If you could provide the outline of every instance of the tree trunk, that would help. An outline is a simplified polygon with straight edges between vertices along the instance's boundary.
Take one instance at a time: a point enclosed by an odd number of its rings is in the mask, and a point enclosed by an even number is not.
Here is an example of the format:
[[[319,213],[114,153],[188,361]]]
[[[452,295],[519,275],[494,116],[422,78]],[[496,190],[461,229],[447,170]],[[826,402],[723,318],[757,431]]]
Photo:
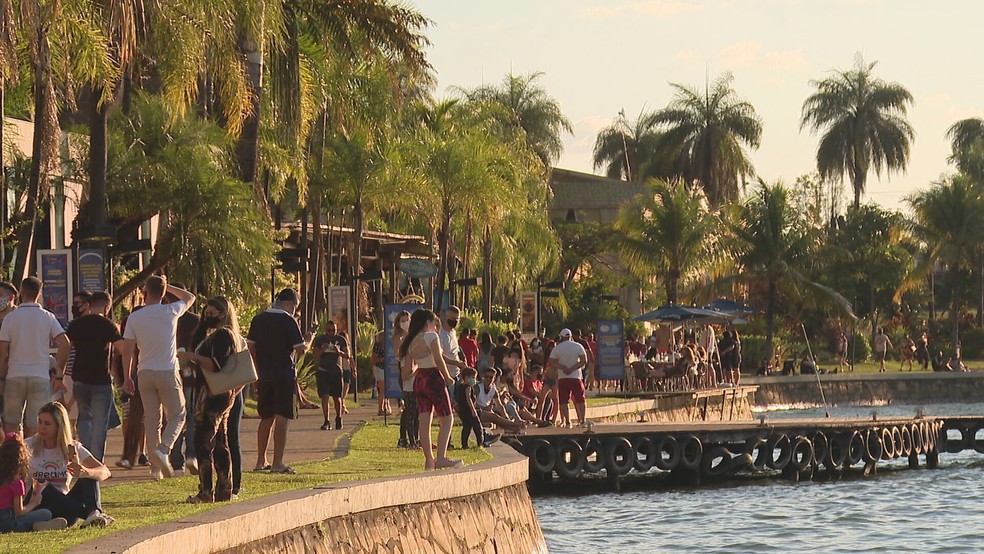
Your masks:
[[[261,102],[263,61],[260,46],[254,37],[242,37],[239,42],[239,49],[246,62],[250,91],[251,112],[244,122],[242,131],[237,141],[235,149],[240,179],[252,187],[254,195],[263,208],[264,213],[270,214],[269,202],[257,178],[258,167],[259,129]]]
[[[107,221],[107,182],[108,118],[109,104],[104,102],[101,106],[99,101],[103,91],[103,87],[96,87],[92,92],[89,119],[90,140],[89,153],[89,193],[86,214],[86,222],[90,225],[104,225]]]
[[[42,175],[42,170],[48,155],[47,150],[50,137],[45,136],[49,125],[47,119],[50,108],[49,102],[54,102],[47,38],[43,30],[39,30],[39,60],[34,65],[34,124],[32,142],[32,156],[25,209],[26,224],[21,225],[17,233],[18,240],[16,261],[13,276],[14,282],[18,283],[27,276],[32,264],[31,260],[34,249],[34,238],[41,191],[47,181],[46,176]]]
[[[310,253],[308,261],[308,266],[310,270],[311,280],[308,290],[308,296],[306,303],[313,317],[307,319],[316,324],[315,319],[319,313],[317,306],[318,291],[321,287],[322,279],[322,268],[320,264],[321,256],[321,225],[320,200],[308,184],[309,197],[307,204],[312,231],[312,240],[310,244]]]
[[[492,277],[493,253],[493,245],[491,231],[491,227],[486,224],[483,242],[483,281],[482,288],[483,292],[482,305],[483,320],[487,322],[491,321],[492,315],[492,301],[493,281]]]
[[[435,279],[434,286],[434,299],[433,303],[435,311],[439,313],[444,308],[443,299],[445,288],[445,282],[448,274],[450,233],[451,215],[450,210],[445,202],[441,224],[438,234],[439,258],[438,272]]]
[[[958,254],[950,268],[952,275],[952,284],[950,314],[952,336],[951,337],[952,354],[956,355],[959,351],[959,312],[960,302],[962,298],[962,281],[959,270],[962,255]]]
[[[854,191],[854,208],[859,210],[861,195],[865,189],[866,185],[866,171],[856,167],[853,170],[852,179],[852,183]]]
[[[473,238],[473,224],[470,208],[466,215],[465,238],[463,268],[463,279],[470,279],[470,272],[471,254]],[[467,309],[470,303],[469,286],[463,288],[462,308]],[[982,298],[984,298],[984,284],[982,284]],[[982,276],[982,283],[984,283],[984,276]],[[984,261],[982,261],[982,267],[984,267]],[[982,300],[982,306],[984,306],[984,300]]]
[[[7,216],[7,187],[5,165],[5,150],[3,146],[5,143],[5,132],[4,125],[5,111],[4,107],[5,101],[5,89],[6,83],[0,80],[0,229],[7,229],[8,225]],[[0,279],[9,279],[7,264],[6,244],[2,234],[0,234]]]
[[[778,292],[777,284],[771,279],[768,284],[767,311],[767,326],[766,333],[765,360],[767,364],[772,360],[774,348],[775,316]]]

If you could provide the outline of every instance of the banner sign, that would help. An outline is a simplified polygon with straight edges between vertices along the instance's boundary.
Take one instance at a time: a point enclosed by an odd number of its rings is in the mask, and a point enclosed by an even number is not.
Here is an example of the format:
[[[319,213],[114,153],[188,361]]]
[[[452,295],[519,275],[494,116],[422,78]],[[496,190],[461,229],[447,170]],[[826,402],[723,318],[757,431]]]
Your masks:
[[[410,258],[406,259],[400,259],[397,263],[400,271],[411,277],[424,279],[433,277],[437,274],[438,270],[437,266],[428,260],[415,258]]]
[[[105,257],[104,250],[99,248],[84,249],[80,248],[78,251],[78,256],[77,265],[79,290],[91,292],[102,291],[106,290],[105,265]]]
[[[387,304],[384,308],[384,335],[385,353],[384,376],[384,394],[386,398],[403,398],[402,381],[398,364],[396,346],[393,341],[393,330],[396,318],[400,312],[405,310],[411,314],[422,306],[422,304]]]
[[[625,376],[625,357],[624,324],[619,320],[603,320],[598,323],[596,338],[598,349],[598,380],[623,380]]]
[[[330,318],[335,324],[337,332],[346,331],[349,343],[354,342],[357,338],[350,323],[351,305],[350,286],[332,286],[328,287],[327,298],[327,312]]]
[[[519,303],[520,309],[520,329],[524,337],[531,337],[537,334],[538,328],[538,313],[537,306],[538,302],[537,293],[532,291],[525,291],[520,293],[520,299]]]
[[[57,250],[37,250],[37,265],[43,285],[42,295],[40,301],[42,307],[54,314],[63,328],[67,328],[70,318],[70,308],[73,295],[72,276],[72,251],[68,249],[61,249]]]

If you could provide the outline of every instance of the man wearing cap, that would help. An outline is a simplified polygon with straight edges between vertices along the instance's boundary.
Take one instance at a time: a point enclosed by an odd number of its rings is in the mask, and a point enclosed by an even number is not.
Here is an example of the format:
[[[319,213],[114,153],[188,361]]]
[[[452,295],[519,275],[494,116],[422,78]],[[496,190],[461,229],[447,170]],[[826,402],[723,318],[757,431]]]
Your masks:
[[[296,320],[292,317],[299,303],[299,297],[295,289],[287,288],[278,294],[272,307],[256,315],[251,322],[247,338],[248,346],[257,370],[257,410],[261,420],[258,429],[258,452],[255,470],[270,470],[276,473],[295,473],[283,460],[289,424],[297,416],[296,395],[296,363],[305,353],[307,345]],[[273,464],[268,464],[266,456],[271,430],[274,438]]]
[[[586,366],[588,357],[584,347],[572,340],[572,332],[566,328],[559,333],[559,343],[554,347],[549,356],[548,366],[556,367],[558,371],[558,387],[560,411],[563,426],[571,426],[568,403],[572,397],[579,422],[579,426],[585,426],[585,390],[582,378],[582,370]]]

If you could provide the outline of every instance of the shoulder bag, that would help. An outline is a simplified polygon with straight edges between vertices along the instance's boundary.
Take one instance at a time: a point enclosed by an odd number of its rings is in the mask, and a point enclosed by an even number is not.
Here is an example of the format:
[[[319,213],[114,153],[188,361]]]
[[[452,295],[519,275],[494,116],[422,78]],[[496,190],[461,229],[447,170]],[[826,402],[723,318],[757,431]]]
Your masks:
[[[256,381],[258,376],[248,348],[245,344],[245,340],[240,337],[235,337],[240,346],[239,350],[230,356],[220,371],[202,371],[206,381],[210,394],[214,396],[228,392]]]

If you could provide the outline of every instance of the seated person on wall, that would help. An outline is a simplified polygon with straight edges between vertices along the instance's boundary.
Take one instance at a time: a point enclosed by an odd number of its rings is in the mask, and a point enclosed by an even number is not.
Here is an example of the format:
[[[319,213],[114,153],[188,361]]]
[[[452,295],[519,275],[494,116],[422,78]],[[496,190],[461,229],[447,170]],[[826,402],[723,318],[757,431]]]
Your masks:
[[[817,373],[817,367],[815,361],[807,354],[803,354],[801,359],[800,368],[801,374],[813,374]]]
[[[522,430],[523,425],[504,417],[505,409],[499,397],[499,392],[495,384],[495,380],[497,373],[493,367],[484,371],[478,385],[475,402],[479,418],[484,424],[494,424],[512,433],[518,433]]]
[[[938,351],[932,358],[931,362],[934,372],[948,371],[946,363],[944,359],[942,351]]]
[[[947,363],[947,369],[950,371],[969,371],[963,364],[958,354],[952,354]]]

